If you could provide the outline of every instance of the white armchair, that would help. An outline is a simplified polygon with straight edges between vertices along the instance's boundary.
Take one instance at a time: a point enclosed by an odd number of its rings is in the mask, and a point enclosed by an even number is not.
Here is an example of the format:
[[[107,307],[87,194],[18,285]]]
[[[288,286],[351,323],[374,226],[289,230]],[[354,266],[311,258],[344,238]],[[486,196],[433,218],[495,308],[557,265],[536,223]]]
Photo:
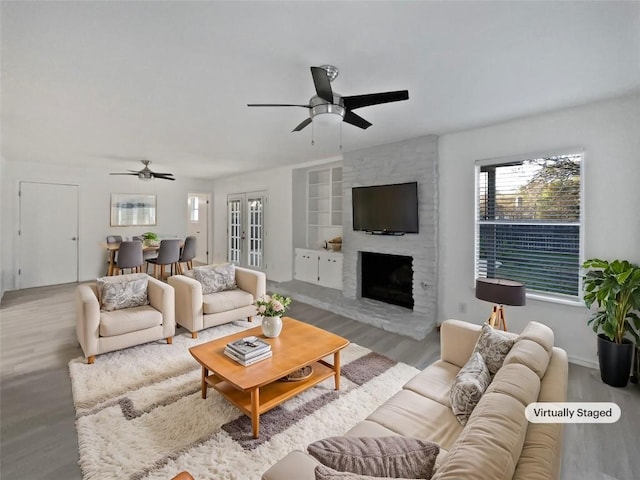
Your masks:
[[[197,338],[197,332],[207,328],[245,318],[251,321],[257,312],[254,301],[266,293],[266,275],[261,272],[235,266],[235,277],[236,289],[217,292],[203,295],[202,284],[196,279],[186,275],[175,275],[168,278],[169,284],[175,288],[176,302],[176,323],[184,327],[192,334],[192,338]]]
[[[172,344],[172,338],[175,334],[175,296],[173,287],[149,276],[147,292],[149,305],[134,307],[111,311],[101,311],[98,296],[97,283],[80,284],[76,290],[76,327],[78,340],[89,364],[94,363],[95,355],[109,352],[166,338],[168,344]]]

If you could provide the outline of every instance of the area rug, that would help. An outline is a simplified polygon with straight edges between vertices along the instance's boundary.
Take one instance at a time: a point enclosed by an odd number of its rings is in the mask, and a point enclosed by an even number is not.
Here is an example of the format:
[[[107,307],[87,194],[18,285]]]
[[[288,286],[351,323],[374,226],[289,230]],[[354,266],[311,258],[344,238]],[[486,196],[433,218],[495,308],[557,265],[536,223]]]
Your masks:
[[[332,390],[334,380],[330,379],[260,416],[260,439],[252,439],[250,419],[211,388],[206,399],[200,397],[200,368],[187,350],[191,346],[242,330],[241,326],[229,324],[201,331],[197,340],[186,334],[175,336],[173,345],[157,342],[98,356],[94,365],[87,365],[81,357],[69,363],[75,409],[81,468],[85,479],[169,479],[181,470],[189,470],[196,479],[259,479],[264,471],[293,449],[305,450],[308,444],[324,437],[342,434],[366,417],[419,371],[408,365],[396,362],[356,344],[349,345],[342,353],[341,391]]]

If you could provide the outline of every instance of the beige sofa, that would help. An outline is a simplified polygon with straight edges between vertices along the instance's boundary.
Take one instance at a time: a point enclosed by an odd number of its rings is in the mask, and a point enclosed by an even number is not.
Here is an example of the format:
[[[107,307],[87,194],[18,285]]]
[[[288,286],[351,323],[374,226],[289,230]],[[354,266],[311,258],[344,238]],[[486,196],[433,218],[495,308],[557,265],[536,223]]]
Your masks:
[[[539,480],[559,479],[562,454],[563,424],[529,424],[524,413],[526,405],[533,402],[566,402],[568,363],[565,351],[553,346],[554,338],[552,330],[537,322],[529,323],[517,340],[464,427],[458,421],[452,412],[449,400],[450,386],[459,370],[471,356],[481,328],[477,325],[455,320],[446,320],[441,327],[441,358],[405,384],[403,388],[365,419],[346,432],[346,436],[374,436],[403,435],[439,443],[441,450],[436,462],[437,468],[433,480],[455,479],[492,480],[502,479]],[[292,451],[262,475],[264,480],[314,480],[315,459],[302,451]]]
[[[175,289],[176,303],[176,323],[184,327],[191,333],[193,338],[197,338],[197,332],[207,328],[245,318],[251,321],[256,314],[256,308],[252,302],[266,293],[266,275],[262,272],[240,267],[235,267],[235,281],[237,285],[237,289],[202,295],[202,284],[193,278],[193,274],[191,270],[182,275],[169,276],[168,282]]]
[[[77,337],[88,363],[93,363],[96,355],[158,340],[165,339],[170,344],[175,333],[175,302],[174,291],[172,287],[154,278],[149,276],[147,289],[148,305],[111,311],[101,311],[98,299],[97,283],[80,284],[76,289],[76,325]]]

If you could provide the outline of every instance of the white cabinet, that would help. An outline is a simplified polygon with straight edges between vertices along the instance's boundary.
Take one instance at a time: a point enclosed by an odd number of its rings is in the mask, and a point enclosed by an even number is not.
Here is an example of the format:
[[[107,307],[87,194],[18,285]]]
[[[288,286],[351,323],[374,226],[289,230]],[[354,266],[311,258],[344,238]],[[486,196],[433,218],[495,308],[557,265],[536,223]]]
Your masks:
[[[318,283],[323,286],[339,289],[342,289],[342,254],[338,253],[320,252],[319,256],[318,273]]]
[[[311,250],[296,249],[295,262],[294,266],[295,268],[295,279],[307,282],[318,283],[318,257],[317,252],[309,251]]]
[[[342,253],[313,250],[303,249],[295,248],[294,277],[295,279],[320,285],[331,288],[342,289]]]

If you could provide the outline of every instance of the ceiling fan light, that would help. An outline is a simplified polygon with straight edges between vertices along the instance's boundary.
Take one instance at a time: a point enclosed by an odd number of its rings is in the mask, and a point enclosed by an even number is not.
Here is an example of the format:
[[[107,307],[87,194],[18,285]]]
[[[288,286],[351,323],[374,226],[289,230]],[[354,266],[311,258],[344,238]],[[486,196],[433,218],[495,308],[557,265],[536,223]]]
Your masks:
[[[314,123],[314,125],[325,126],[339,125],[343,120],[345,113],[345,108],[340,105],[324,103],[312,107],[310,111],[310,115]]]
[[[319,114],[313,117],[314,125],[323,127],[327,126],[331,127],[332,126],[339,125],[343,120],[341,116],[334,114],[326,113],[322,113],[324,114]]]

